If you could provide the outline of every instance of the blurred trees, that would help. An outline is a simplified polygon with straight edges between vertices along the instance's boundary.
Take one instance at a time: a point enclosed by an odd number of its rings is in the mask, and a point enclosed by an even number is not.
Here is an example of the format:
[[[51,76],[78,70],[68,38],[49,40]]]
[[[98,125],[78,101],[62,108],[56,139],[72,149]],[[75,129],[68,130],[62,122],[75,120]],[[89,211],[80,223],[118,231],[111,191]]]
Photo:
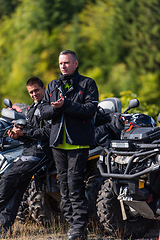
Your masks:
[[[123,104],[124,95],[130,92],[136,94],[137,98],[142,102],[144,112],[146,111],[154,116],[160,111],[160,102],[159,98],[160,86],[160,6],[158,0],[143,0],[139,1],[133,0],[43,0],[0,0],[0,97],[0,109],[4,97],[8,97],[14,102],[21,102],[32,103],[24,86],[28,78],[32,76],[39,76],[46,84],[53,79],[59,77],[58,58],[59,52],[65,49],[70,49],[76,52],[79,60],[79,70],[81,74],[87,75],[95,79],[97,83],[101,97],[115,96],[122,98]]]
[[[0,0],[0,18],[1,18],[6,15],[9,16],[13,13],[20,2],[20,0],[7,0],[3,1],[5,0]]]

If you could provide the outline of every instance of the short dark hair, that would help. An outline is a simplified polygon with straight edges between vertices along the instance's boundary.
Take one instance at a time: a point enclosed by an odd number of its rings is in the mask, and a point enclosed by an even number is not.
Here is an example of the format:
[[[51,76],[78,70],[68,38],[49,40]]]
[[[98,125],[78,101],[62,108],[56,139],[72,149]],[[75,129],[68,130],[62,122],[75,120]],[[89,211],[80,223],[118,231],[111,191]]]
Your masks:
[[[59,53],[61,54],[58,55],[64,55],[71,54],[74,59],[77,60],[77,58],[76,53],[71,50],[65,50]]]
[[[26,84],[26,86],[31,86],[35,84],[36,82],[42,89],[44,87],[44,83],[43,82],[40,78],[36,77],[32,77],[30,78],[29,78]]]

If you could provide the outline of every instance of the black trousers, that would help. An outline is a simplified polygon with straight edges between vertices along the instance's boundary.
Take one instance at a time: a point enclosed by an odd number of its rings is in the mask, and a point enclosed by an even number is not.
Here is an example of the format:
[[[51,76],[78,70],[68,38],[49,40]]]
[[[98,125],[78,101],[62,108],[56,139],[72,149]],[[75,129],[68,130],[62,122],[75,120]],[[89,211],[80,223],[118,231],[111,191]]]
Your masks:
[[[61,211],[65,217],[70,227],[74,229],[78,229],[83,230],[88,220],[88,202],[85,196],[85,175],[87,163],[88,155],[88,149],[65,150],[53,148],[53,156],[56,164],[57,172],[58,179],[60,183],[61,201]]]
[[[13,224],[17,214],[18,209],[24,193],[30,181],[32,176],[40,167],[44,165],[44,163],[49,160],[48,159],[44,157],[38,161],[37,160],[29,161],[23,161],[20,159],[11,166],[2,176],[0,182],[0,228],[6,229],[6,230]]]

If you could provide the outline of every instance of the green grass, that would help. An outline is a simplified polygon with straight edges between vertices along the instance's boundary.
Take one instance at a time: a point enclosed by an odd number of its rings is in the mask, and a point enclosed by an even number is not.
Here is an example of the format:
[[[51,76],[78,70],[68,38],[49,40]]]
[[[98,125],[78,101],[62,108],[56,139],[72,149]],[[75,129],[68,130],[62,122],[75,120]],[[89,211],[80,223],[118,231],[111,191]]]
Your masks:
[[[67,225],[64,223],[60,223],[57,225],[53,225],[52,227],[48,227],[46,228],[37,224],[38,223],[33,222],[28,220],[27,222],[23,224],[16,220],[14,224],[11,229],[11,230],[8,231],[5,239],[10,239],[10,240],[14,239],[25,240],[58,240],[67,240],[66,234],[68,230]],[[93,229],[91,225],[92,230],[88,230],[88,239],[91,240],[98,240],[109,239],[111,240],[111,238],[102,236],[102,235],[99,228],[94,226]],[[0,236],[0,240],[5,238]]]

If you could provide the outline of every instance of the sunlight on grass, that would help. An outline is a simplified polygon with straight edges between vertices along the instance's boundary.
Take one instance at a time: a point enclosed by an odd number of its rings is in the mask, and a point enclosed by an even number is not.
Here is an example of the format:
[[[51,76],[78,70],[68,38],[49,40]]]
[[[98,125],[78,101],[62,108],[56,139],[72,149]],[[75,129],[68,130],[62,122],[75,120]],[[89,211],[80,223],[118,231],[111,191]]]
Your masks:
[[[59,221],[57,225],[57,223],[52,223],[52,225],[47,227],[45,227],[34,222],[29,220],[26,221],[26,223],[20,223],[17,219],[14,224],[11,229],[11,230],[8,231],[5,239],[16,240],[14,239],[25,240],[58,240],[67,240],[66,234],[68,230],[68,226],[65,222]],[[88,239],[93,240],[99,240],[106,239],[102,237],[102,233],[99,225],[96,225],[91,222],[88,227]],[[0,234],[0,240],[5,238],[3,238]],[[112,238],[107,238],[107,239],[111,239]]]

